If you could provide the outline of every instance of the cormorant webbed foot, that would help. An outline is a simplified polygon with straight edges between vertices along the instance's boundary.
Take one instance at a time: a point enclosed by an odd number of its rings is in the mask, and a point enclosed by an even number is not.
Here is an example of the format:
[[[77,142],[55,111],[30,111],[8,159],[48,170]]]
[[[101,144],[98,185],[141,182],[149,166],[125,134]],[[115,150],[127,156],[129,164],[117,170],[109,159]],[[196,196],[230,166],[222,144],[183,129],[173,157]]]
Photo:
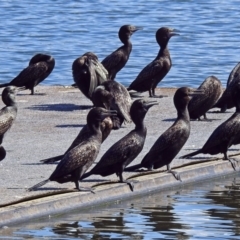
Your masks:
[[[128,181],[129,180],[124,180],[120,181],[122,180],[114,181],[116,180],[113,180],[105,182],[101,183],[98,183],[92,187],[96,187],[109,184],[124,183],[128,184],[130,188],[131,191],[135,190],[134,189],[134,184],[132,183],[136,183],[139,182],[134,180]]]
[[[207,118],[202,118],[204,119],[199,118],[196,120],[203,122],[211,122],[213,121]],[[191,118],[191,120],[192,120],[192,119]]]
[[[229,160],[234,170],[237,171],[237,166],[236,162],[238,162],[238,161],[234,159],[230,159],[229,157],[228,161]]]
[[[93,188],[81,187],[76,188],[80,191],[87,191],[92,193],[95,194],[95,192],[91,189]]]
[[[181,183],[182,181],[180,175],[178,172],[170,170],[167,171],[168,173],[172,173],[176,180],[180,181]]]
[[[154,94],[149,96],[151,98],[158,98],[169,97],[166,95],[157,95]]]
[[[232,159],[228,157],[226,153],[224,153],[224,157],[223,160],[228,160],[231,164],[234,170],[237,171],[237,164],[235,164],[239,162],[235,159]]]
[[[128,184],[131,191],[133,192],[134,190],[134,183],[138,182],[139,181],[134,181],[122,180],[124,181],[119,181],[120,183],[124,183]]]

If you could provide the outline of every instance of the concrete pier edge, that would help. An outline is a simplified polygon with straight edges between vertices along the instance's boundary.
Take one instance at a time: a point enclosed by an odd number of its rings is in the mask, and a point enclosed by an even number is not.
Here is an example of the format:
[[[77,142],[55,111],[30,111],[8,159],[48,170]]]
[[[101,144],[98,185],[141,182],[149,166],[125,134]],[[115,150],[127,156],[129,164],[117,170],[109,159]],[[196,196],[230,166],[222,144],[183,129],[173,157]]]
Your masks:
[[[137,180],[138,182],[134,184],[134,192],[132,192],[127,184],[118,183],[116,184],[107,184],[94,188],[95,194],[88,192],[75,192],[50,196],[20,203],[5,207],[0,208],[0,227],[7,226],[21,222],[27,221],[34,218],[38,218],[54,214],[65,213],[74,209],[80,209],[94,207],[112,202],[117,200],[121,200],[143,195],[144,194],[165,189],[174,188],[188,184],[192,184],[210,179],[217,178],[232,174],[237,174],[239,171],[234,171],[229,161],[225,161],[218,159],[201,163],[193,164],[175,169],[181,174],[182,182],[176,180],[173,175],[164,171],[136,177],[131,179]]]

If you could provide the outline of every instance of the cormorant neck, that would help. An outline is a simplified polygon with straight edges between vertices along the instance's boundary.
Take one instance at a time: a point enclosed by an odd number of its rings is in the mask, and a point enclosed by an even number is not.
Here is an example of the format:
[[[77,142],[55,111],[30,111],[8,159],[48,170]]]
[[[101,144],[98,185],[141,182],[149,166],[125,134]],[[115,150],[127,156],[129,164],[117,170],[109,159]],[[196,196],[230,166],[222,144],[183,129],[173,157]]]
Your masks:
[[[165,47],[161,47],[158,54],[157,58],[160,57],[165,56],[169,56],[170,55],[167,45]]]
[[[132,49],[132,44],[129,38],[127,39],[123,39],[122,42],[123,43],[125,48],[130,49]]]
[[[132,121],[134,122],[135,126],[135,130],[144,130],[145,128],[144,120],[145,114],[144,117],[132,117]]]
[[[179,107],[177,110],[177,119],[182,119],[188,121],[190,121],[190,118],[188,110],[188,103],[187,105]]]
[[[94,135],[102,134],[101,131],[100,127],[100,123],[99,122],[97,123],[93,123],[89,125],[90,130],[91,130]]]
[[[12,106],[17,107],[17,101],[16,103],[15,99],[10,98],[6,100],[3,100],[3,102],[4,102],[6,106]]]

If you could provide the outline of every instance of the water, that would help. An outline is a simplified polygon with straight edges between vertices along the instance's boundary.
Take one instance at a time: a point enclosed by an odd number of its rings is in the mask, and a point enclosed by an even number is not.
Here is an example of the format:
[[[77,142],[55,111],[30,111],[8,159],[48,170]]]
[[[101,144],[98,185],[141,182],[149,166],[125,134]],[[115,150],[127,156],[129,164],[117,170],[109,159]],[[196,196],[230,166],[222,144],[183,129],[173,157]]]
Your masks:
[[[66,239],[168,239],[240,239],[240,221],[239,217],[240,207],[240,176],[233,176],[190,186],[186,186],[180,189],[165,191],[126,201],[120,201],[104,207],[93,208],[87,211],[76,210],[72,213],[65,215],[47,217],[26,223],[22,223],[21,225],[0,230],[0,239]]]
[[[117,76],[117,80],[126,85],[133,81],[142,68],[155,58],[158,48],[155,38],[155,31],[162,26],[168,26],[180,30],[181,35],[170,40],[169,45],[173,63],[173,67],[167,76],[159,85],[163,87],[198,86],[208,75],[214,75],[220,79],[224,87],[231,69],[239,62],[240,34],[239,1],[235,0],[224,1],[220,0],[199,1],[195,0],[149,1],[142,0],[136,1],[64,1],[24,0],[18,1],[2,0],[0,11],[0,46],[1,50],[0,59],[0,83],[9,81],[19,73],[27,65],[30,58],[35,54],[41,52],[53,55],[57,62],[54,71],[42,85],[69,85],[73,83],[71,71],[72,62],[79,56],[88,51],[93,51],[101,60],[121,45],[117,34],[119,27],[126,23],[144,27],[144,31],[138,31],[132,36],[133,50],[126,66]],[[0,239],[94,239],[234,239],[240,239],[239,234],[240,230],[239,215],[240,208],[238,187],[234,190],[228,191],[234,180],[234,178],[222,180],[215,182],[211,181],[205,184],[146,196],[142,198],[116,203],[105,208],[93,209],[86,212],[78,211],[58,218],[53,216],[49,218],[27,223],[20,226],[0,230]],[[240,178],[236,177],[236,183],[240,183]]]
[[[121,45],[117,35],[119,27],[125,24],[131,24],[144,27],[144,31],[138,31],[132,36],[133,50],[127,65],[117,76],[117,80],[125,85],[129,85],[135,78],[142,68],[155,58],[158,51],[158,46],[155,40],[155,31],[162,26],[173,27],[181,31],[181,36],[171,38],[169,45],[173,63],[173,67],[167,76],[159,85],[165,87],[173,87],[188,86],[197,87],[208,75],[214,75],[220,79],[225,87],[229,73],[239,60],[240,23],[239,18],[239,1],[235,0],[224,1],[220,0],[199,1],[195,0],[187,0],[157,1],[153,0],[125,1],[107,1],[103,0],[95,1],[34,0],[36,1],[24,0],[18,1],[2,0],[0,11],[1,30],[0,45],[0,82],[7,82],[17,75],[27,65],[29,60],[34,54],[41,52],[53,55],[57,61],[54,71],[42,84],[49,85],[69,85],[73,83],[71,71],[72,62],[79,56],[88,51],[93,51],[101,60]]]

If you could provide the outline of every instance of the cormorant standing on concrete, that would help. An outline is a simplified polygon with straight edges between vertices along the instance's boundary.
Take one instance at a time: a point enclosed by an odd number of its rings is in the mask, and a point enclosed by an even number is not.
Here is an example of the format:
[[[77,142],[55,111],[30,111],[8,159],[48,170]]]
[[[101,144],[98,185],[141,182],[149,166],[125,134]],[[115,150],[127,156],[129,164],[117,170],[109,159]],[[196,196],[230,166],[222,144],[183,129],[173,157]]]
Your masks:
[[[128,60],[131,52],[132,50],[132,44],[130,40],[131,35],[138,30],[144,29],[142,27],[138,27],[131,25],[123,25],[119,30],[119,38],[124,45],[119,48],[112,53],[108,56],[102,61],[103,66],[106,68],[109,74],[109,78],[110,80],[114,80],[116,76],[117,73],[124,67]]]
[[[108,73],[107,71],[102,64],[98,61],[98,57],[93,53],[91,52],[87,52],[80,57],[75,60],[72,65],[72,73],[74,81],[75,82],[77,86],[84,95],[91,100],[92,98],[92,94],[96,87],[104,82],[108,80]]]
[[[90,133],[85,140],[65,154],[63,158],[57,166],[54,171],[48,179],[41,182],[28,189],[29,191],[36,190],[36,189],[50,181],[55,181],[59,183],[64,183],[69,181],[74,182],[76,187],[79,191],[84,190],[88,190],[92,191],[91,189],[87,189],[79,186],[79,180],[82,176],[92,164],[95,160],[99,152],[102,141],[102,133],[100,129],[100,125],[103,119],[109,116],[116,114],[116,112],[114,111],[107,110],[103,108],[94,108],[89,111],[87,118],[87,122],[89,129]]]
[[[173,36],[180,35],[176,33],[174,29],[169,28],[165,27],[161,27],[156,33],[156,40],[160,47],[159,53],[158,53],[157,57],[140,72],[136,79],[132,82],[128,88],[129,91],[134,90],[138,92],[142,92],[149,91],[149,96],[152,97],[164,97],[162,96],[156,96],[155,93],[155,89],[158,84],[167,74],[170,70],[172,65],[172,62],[170,57],[170,53],[167,46],[170,39]]]
[[[89,172],[83,175],[81,179],[86,178],[93,174],[97,175],[106,176],[116,173],[119,178],[119,182],[128,184],[133,192],[133,186],[131,182],[124,180],[122,175],[124,168],[134,160],[142,150],[143,148],[147,132],[147,129],[144,123],[144,119],[146,114],[151,106],[159,104],[155,101],[146,101],[142,99],[139,99],[134,101],[131,107],[130,112],[132,120],[135,125],[135,129],[133,130],[117,142],[111,147],[108,150],[102,157],[95,167]]]
[[[64,154],[53,157],[47,159],[41,160],[41,162],[46,163],[52,163],[61,160],[65,154],[78,145],[91,135],[91,132],[88,126],[88,124],[86,124],[81,130],[75,139],[67,150]],[[111,94],[107,91],[103,90],[103,92],[101,88],[100,89],[93,92],[93,100],[95,107],[101,107],[110,110],[111,103],[113,98]],[[114,124],[112,119],[117,116],[113,116],[111,117],[106,117],[102,122],[100,126],[100,128],[102,132],[102,142],[108,137],[111,131],[114,127]]]
[[[193,91],[192,89],[186,87],[182,87],[177,90],[174,96],[174,104],[177,110],[177,118],[173,125],[162,134],[153,145],[149,152],[145,155],[140,164],[139,164],[126,168],[125,171],[133,171],[139,168],[143,167],[149,169],[147,170],[157,169],[167,165],[167,171],[172,174],[176,179],[181,181],[180,175],[176,172],[171,170],[170,164],[175,157],[179,152],[184,145],[188,138],[190,134],[190,119],[188,111],[188,104],[190,100],[189,96],[196,94],[200,94],[202,90],[197,90]]]
[[[227,160],[231,162],[233,168],[236,170],[236,164],[235,159],[230,159],[227,154],[228,148],[229,148],[233,145],[239,144],[240,142],[240,87],[240,83],[238,83],[232,91],[232,98],[234,102],[236,109],[235,113],[228,119],[216,128],[210,136],[202,148],[196,151],[186,155],[185,155],[180,158],[187,158],[200,154],[200,153],[205,154],[209,154],[214,155],[219,153],[223,153],[225,155],[224,156],[223,160]]]
[[[232,92],[235,87],[240,81],[240,63],[238,63],[233,69],[229,75],[226,88],[222,95],[217,102],[212,108],[219,108],[221,109],[220,112],[223,113],[228,109],[232,108],[235,106],[234,102],[232,98]]]
[[[12,85],[18,87],[25,87],[25,89],[27,89],[31,90],[31,95],[34,95],[34,87],[36,86],[45,79],[47,78],[52,71],[55,65],[55,61],[53,57],[49,55],[43,54],[37,54],[29,61],[29,66],[21,71],[13,80],[8,83],[2,84],[0,84],[0,88]]]
[[[188,109],[190,117],[190,119],[195,119],[202,120],[199,118],[203,115],[205,120],[207,120],[206,114],[209,109],[211,109],[218,100],[222,93],[222,86],[220,80],[219,80],[214,76],[209,76],[211,77],[207,77],[199,87],[198,90],[203,90],[203,94],[199,95],[196,95],[192,97],[188,105]]]
[[[110,109],[118,111],[117,112],[117,117],[113,117],[114,127],[114,129],[119,129],[124,121],[128,123],[131,122],[130,109],[132,102],[132,100],[129,93],[125,87],[121,84],[115,81],[106,81],[96,88],[97,91],[100,87],[103,91],[109,92],[113,97],[112,103]]]
[[[22,88],[18,88],[14,86],[9,86],[5,88],[2,93],[2,100],[3,102],[6,106],[1,109],[0,112],[0,161],[4,159],[6,155],[6,152],[3,146],[1,146],[5,134],[11,127],[16,118],[17,114],[17,104],[15,100],[15,96],[17,91],[24,89]]]

